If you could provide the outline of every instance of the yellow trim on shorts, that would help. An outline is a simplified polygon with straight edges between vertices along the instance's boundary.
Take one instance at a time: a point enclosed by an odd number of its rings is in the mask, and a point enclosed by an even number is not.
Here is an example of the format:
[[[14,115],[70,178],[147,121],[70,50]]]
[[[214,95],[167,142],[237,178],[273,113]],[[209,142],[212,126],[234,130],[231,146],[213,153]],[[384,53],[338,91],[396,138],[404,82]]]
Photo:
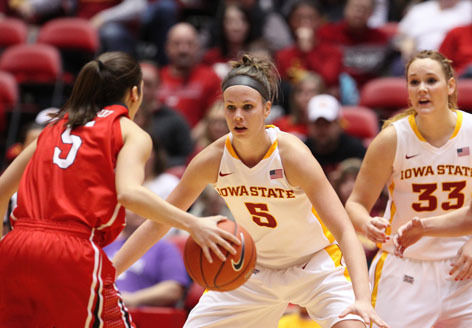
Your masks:
[[[378,284],[381,277],[383,266],[385,262],[386,258],[388,254],[387,252],[381,251],[382,253],[380,256],[380,258],[377,263],[375,269],[374,286],[371,297],[372,306],[375,308],[378,292]],[[379,257],[379,254],[375,255]]]
[[[318,220],[322,228],[323,232],[323,233],[330,243],[333,243],[335,240],[334,236],[332,234],[325,225],[319,216],[314,207],[312,207],[312,212]]]
[[[333,244],[328,246],[324,249],[328,254],[333,261],[335,265],[335,267],[343,266],[344,268],[344,274],[345,278],[349,281],[351,281],[351,279],[347,268],[341,263],[342,257],[343,256],[341,251],[338,245],[337,244]]]

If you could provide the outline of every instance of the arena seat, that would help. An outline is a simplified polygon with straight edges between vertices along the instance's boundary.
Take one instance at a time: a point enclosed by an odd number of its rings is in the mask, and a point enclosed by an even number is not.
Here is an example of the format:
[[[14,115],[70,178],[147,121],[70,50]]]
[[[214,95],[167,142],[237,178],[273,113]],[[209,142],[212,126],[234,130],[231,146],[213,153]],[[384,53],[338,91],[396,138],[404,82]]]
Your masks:
[[[408,105],[408,100],[407,87],[405,79],[401,77],[382,77],[373,79],[368,82],[362,87],[360,95],[360,105],[363,106],[375,109],[382,108],[397,110]]]
[[[19,90],[19,96],[18,105],[11,118],[10,123],[10,132],[12,138],[16,138],[19,127],[24,123],[33,120],[36,115],[40,110],[51,107],[58,107],[62,106],[62,66],[59,51],[55,48],[49,45],[41,44],[19,44],[8,47],[0,56],[0,70],[5,71],[13,75],[17,83]]]
[[[341,114],[343,125],[345,132],[351,135],[361,139],[367,144],[376,136],[379,131],[379,120],[377,114],[371,109],[366,107],[360,106],[343,106]]]
[[[25,22],[17,18],[7,17],[0,19],[0,50],[5,49],[10,46],[18,44],[26,43],[27,39],[27,26]]]
[[[10,132],[9,130],[7,131],[7,114],[13,112],[17,107],[18,100],[19,94],[17,83],[13,75],[7,72],[0,71],[0,139],[0,155],[3,161],[7,147],[14,143],[14,140],[10,140],[13,136],[8,137],[6,132]]]
[[[137,328],[153,328],[157,327],[168,328],[182,328],[184,324],[187,317],[187,313],[185,310],[181,309],[162,307],[142,307],[136,308],[129,309],[133,322],[135,323]]]
[[[458,79],[457,81],[458,95],[458,105],[459,109],[461,109],[465,111],[472,112],[472,79],[468,78],[469,79]]]
[[[37,40],[37,43],[51,45],[55,47],[60,51],[64,73],[64,81],[71,85],[83,65],[94,58],[98,51],[99,47],[99,40],[98,33],[94,26],[88,20],[80,18],[67,17],[65,18],[56,18],[49,21],[40,28]]]
[[[360,91],[360,100],[359,105],[373,109],[378,113],[380,119],[384,119],[388,117],[393,113],[408,106],[408,98],[407,87],[405,79],[401,77],[383,77],[377,78],[371,80],[364,85]]]

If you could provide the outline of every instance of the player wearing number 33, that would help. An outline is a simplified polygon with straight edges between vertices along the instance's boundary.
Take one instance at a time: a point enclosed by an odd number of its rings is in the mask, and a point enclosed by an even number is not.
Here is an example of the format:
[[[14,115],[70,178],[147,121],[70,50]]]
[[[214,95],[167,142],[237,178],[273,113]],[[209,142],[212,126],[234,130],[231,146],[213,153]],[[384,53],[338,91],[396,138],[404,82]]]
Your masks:
[[[472,157],[469,150],[472,145],[472,115],[457,109],[456,81],[449,60],[438,52],[425,50],[415,55],[406,67],[406,81],[411,108],[386,122],[383,129],[370,145],[363,162],[352,193],[346,204],[346,208],[357,229],[379,245],[381,249],[372,262],[370,269],[370,278],[373,289],[372,298],[376,311],[391,327],[398,328],[450,327],[459,328],[472,327],[472,280],[456,281],[449,274],[456,255],[463,246],[471,243],[469,236],[444,238],[427,237],[406,249],[403,258],[396,257],[392,240],[399,227],[414,217],[424,218],[450,212],[470,204],[472,189]],[[384,217],[371,217],[369,213],[385,185],[388,187],[389,199]]]
[[[115,287],[115,276],[132,263],[133,259],[121,263],[115,269],[102,248],[113,241],[123,228],[125,212],[123,206],[140,215],[156,222],[162,222],[162,229],[157,234],[162,236],[171,225],[187,230],[204,249],[214,248],[218,245],[235,252],[228,241],[239,242],[236,238],[216,226],[221,217],[199,219],[167,203],[142,186],[145,164],[152,148],[151,138],[132,121],[142,101],[142,76],[139,64],[125,53],[104,53],[83,67],[73,88],[71,96],[57,116],[56,121],[47,126],[35,142],[25,149],[0,177],[0,213],[4,213],[10,197],[18,188],[18,203],[11,216],[13,228],[0,242],[0,327],[134,327]]]
[[[192,160],[179,183],[167,200],[181,209],[188,209],[208,184],[212,184],[228,205],[237,222],[249,232],[256,244],[257,256],[256,269],[247,282],[237,289],[226,292],[210,291],[204,294],[190,314],[184,327],[245,327],[276,327],[288,304],[293,303],[306,307],[311,317],[323,327],[365,327],[364,322],[376,322],[383,327],[383,323],[371,306],[366,262],[362,247],[344,209],[318,163],[304,144],[297,137],[264,125],[264,120],[269,114],[278,85],[278,75],[272,63],[265,59],[244,55],[239,62],[233,62],[233,67],[222,83],[225,117],[230,133],[207,147]],[[146,222],[127,240],[137,246],[122,249],[121,257],[137,256],[156,241],[154,223]],[[342,262],[340,248],[344,254]]]

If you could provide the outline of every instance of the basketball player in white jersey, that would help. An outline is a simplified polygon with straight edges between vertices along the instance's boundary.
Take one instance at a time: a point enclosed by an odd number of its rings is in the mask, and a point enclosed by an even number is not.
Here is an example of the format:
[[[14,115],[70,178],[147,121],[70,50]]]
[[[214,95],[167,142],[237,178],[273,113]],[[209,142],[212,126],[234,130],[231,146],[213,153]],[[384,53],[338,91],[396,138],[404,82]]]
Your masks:
[[[421,51],[407,64],[406,73],[410,108],[385,123],[383,129],[369,146],[352,193],[346,204],[346,208],[357,230],[364,233],[371,240],[379,244],[381,249],[372,262],[370,269],[373,304],[378,314],[393,328],[455,327],[472,327],[472,281],[457,281],[450,275],[451,263],[461,247],[470,242],[468,237],[452,237],[448,238],[426,237],[407,249],[402,258],[394,256],[394,246],[391,238],[400,226],[413,217],[427,217],[442,214],[462,207],[470,202],[472,190],[472,157],[469,152],[472,145],[472,115],[457,109],[457,98],[456,83],[450,61],[436,51]],[[371,217],[369,213],[385,185],[388,187],[389,199],[384,217]]]
[[[204,294],[190,314],[185,327],[262,327],[267,328],[276,327],[288,304],[293,303],[306,307],[310,316],[323,327],[350,328],[365,327],[365,323],[375,322],[382,327],[387,327],[376,314],[371,305],[366,262],[363,250],[345,210],[318,163],[303,143],[295,136],[282,132],[275,127],[265,127],[264,120],[269,114],[278,84],[278,75],[273,64],[265,60],[244,55],[240,62],[233,62],[233,67],[223,82],[224,112],[230,133],[207,147],[192,160],[178,185],[167,200],[178,207],[188,209],[208,184],[212,184],[220,195],[224,198],[237,222],[249,232],[255,241],[257,252],[256,269],[247,283],[233,291],[225,292],[210,291]],[[139,257],[156,239],[158,225],[144,225],[135,232],[116,260]]]

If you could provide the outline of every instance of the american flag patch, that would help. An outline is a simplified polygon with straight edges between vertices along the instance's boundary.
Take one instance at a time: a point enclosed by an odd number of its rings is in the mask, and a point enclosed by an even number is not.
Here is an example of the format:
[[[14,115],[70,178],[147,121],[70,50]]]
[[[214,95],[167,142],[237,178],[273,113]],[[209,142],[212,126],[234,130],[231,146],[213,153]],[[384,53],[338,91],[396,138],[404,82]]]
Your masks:
[[[270,179],[276,179],[283,178],[283,169],[274,169],[276,170],[271,170],[270,173]]]
[[[470,153],[469,147],[461,147],[463,148],[458,148],[457,151],[457,155],[460,156],[468,156]]]

